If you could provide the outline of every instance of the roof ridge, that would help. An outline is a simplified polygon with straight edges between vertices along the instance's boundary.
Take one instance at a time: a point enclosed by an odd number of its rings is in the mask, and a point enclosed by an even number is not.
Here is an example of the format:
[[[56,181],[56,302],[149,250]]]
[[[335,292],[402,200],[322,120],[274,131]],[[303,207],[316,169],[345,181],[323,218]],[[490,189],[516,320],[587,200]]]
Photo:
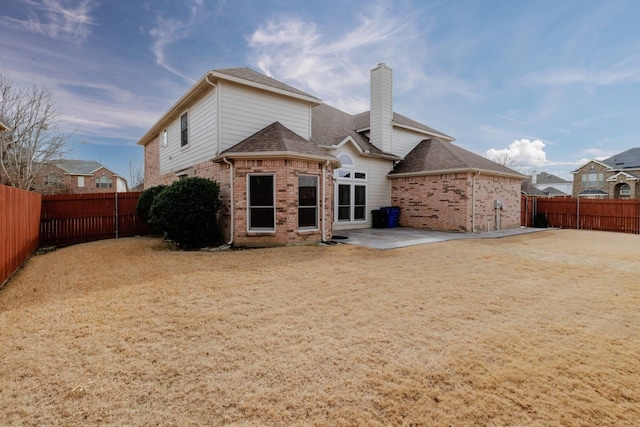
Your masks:
[[[453,156],[459,161],[468,167],[472,167],[471,163],[470,163],[465,159],[461,157],[456,153],[454,151],[452,148],[455,145],[448,143],[450,144],[447,144],[443,143],[442,139],[435,137],[436,138],[431,138],[433,142],[433,140],[436,140],[441,144],[439,145],[443,146],[446,151]]]

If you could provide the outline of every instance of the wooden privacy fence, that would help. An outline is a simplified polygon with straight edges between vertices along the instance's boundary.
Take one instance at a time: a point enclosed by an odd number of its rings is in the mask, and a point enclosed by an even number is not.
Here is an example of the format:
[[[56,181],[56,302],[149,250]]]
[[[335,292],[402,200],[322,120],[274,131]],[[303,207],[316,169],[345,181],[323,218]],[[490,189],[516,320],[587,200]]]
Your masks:
[[[39,247],[39,231],[41,198],[40,194],[0,185],[0,288],[8,279]]]
[[[42,210],[40,228],[40,237],[42,246],[80,243],[97,240],[130,236],[149,233],[149,227],[135,212],[135,208],[140,195],[139,192],[122,193],[82,194],[42,196]]]
[[[521,206],[521,225],[526,226],[532,226],[534,217],[538,213],[545,214],[549,227],[607,231],[640,234],[640,200],[636,199],[619,200],[615,199],[607,199],[603,200],[571,198],[547,198],[527,197],[523,196]]]

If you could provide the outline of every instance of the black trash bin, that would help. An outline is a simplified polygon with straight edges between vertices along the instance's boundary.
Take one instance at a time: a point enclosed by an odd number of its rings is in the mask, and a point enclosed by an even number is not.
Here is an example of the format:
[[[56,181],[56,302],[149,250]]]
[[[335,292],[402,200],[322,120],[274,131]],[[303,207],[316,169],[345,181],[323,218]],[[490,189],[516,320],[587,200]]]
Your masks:
[[[372,217],[372,227],[375,228],[387,228],[388,218],[387,211],[383,209],[379,209],[377,210],[373,210],[371,211]]]

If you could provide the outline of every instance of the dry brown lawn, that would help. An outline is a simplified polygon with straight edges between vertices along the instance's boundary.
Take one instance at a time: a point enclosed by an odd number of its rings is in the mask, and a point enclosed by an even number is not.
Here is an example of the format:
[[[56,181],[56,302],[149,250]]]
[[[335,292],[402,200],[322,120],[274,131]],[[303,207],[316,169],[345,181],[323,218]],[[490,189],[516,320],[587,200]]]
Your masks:
[[[137,238],[103,241],[69,247],[33,257],[0,293],[1,358],[0,363],[0,425],[418,425],[455,425],[612,426],[639,425],[640,415],[640,236],[561,229],[495,240],[460,240],[386,251],[347,246],[281,248],[213,253],[168,251],[157,238]]]

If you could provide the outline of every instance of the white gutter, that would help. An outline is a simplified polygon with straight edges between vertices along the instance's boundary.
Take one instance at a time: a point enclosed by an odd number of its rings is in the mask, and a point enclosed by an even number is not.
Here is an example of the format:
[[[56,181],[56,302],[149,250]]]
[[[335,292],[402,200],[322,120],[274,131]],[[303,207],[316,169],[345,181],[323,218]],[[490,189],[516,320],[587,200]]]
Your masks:
[[[209,72],[205,77],[205,82],[213,87],[218,91],[215,93],[216,99],[216,118],[217,124],[216,122],[217,136],[217,148],[216,153],[220,153],[220,115],[221,117],[220,110],[220,92],[217,85],[209,80]]]
[[[230,239],[227,243],[230,247],[233,243],[234,237],[234,174],[233,163],[229,162],[225,156],[221,159],[230,166],[230,202],[229,200],[230,206]]]
[[[470,173],[481,172],[487,175],[513,178],[522,180],[527,178],[525,176],[516,172],[512,173],[503,172],[486,169],[470,168],[456,168],[454,169],[449,169],[435,170],[401,173],[389,173],[385,176],[389,178],[397,178],[406,177],[425,176],[456,173]]]

